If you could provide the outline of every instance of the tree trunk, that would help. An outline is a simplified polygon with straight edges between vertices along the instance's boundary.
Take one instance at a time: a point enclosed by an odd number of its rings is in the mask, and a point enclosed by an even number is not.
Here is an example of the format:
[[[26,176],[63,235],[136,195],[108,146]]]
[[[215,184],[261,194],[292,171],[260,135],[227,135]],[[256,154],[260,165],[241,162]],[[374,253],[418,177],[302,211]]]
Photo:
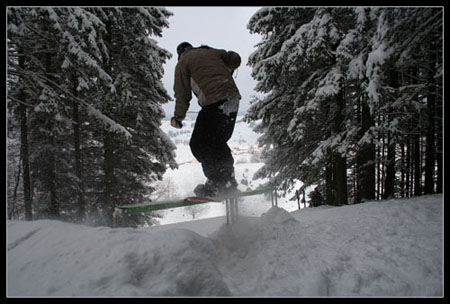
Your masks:
[[[335,159],[334,172],[334,181],[336,188],[336,205],[344,205],[348,204],[347,186],[346,157],[336,152],[334,159]]]
[[[405,166],[405,197],[411,197],[410,193],[411,185],[410,180],[411,182],[411,171],[412,173],[411,166],[411,140],[410,136],[407,136],[406,141],[406,150],[405,161],[406,159]]]
[[[105,198],[103,206],[103,215],[106,226],[114,227],[114,219],[115,197],[114,193],[115,181],[115,175],[114,170],[115,166],[114,161],[114,134],[106,130],[105,129],[103,134],[104,154],[105,193]],[[112,36],[113,36],[112,29],[112,24],[109,19],[106,23],[106,29],[105,40],[111,49],[113,47]],[[104,68],[106,72],[110,75],[112,75],[112,68],[110,64],[113,60],[110,57],[109,62],[105,62]]]
[[[403,198],[405,197],[405,186],[406,174],[405,163],[406,165],[405,147],[404,143],[402,143],[400,144],[401,154],[401,169],[400,188],[400,197]]]
[[[434,193],[434,183],[435,161],[435,123],[436,119],[435,115],[436,91],[436,83],[434,79],[436,72],[436,44],[432,38],[430,42],[429,58],[428,81],[427,106],[428,122],[427,127],[425,161],[425,175],[424,194],[430,194]]]
[[[437,164],[436,173],[437,178],[436,183],[436,193],[442,193],[443,191],[443,155],[442,150],[443,148],[442,135],[438,135],[437,139],[437,147],[436,160]]]
[[[25,104],[21,103],[19,106],[20,118],[20,128],[22,164],[23,176],[24,205],[25,211],[25,220],[30,221],[33,219],[32,208],[31,192],[30,171],[29,156],[28,135],[27,110]],[[25,59],[23,56],[19,56],[19,65],[21,69],[25,70]],[[25,101],[25,92],[21,91],[19,100]]]
[[[395,167],[396,163],[395,162],[395,143],[393,139],[393,136],[389,130],[387,133],[387,151],[386,168],[386,172],[385,185],[384,190],[383,199],[386,199],[394,197],[395,187],[395,172],[396,174]],[[390,86],[393,88],[398,88],[399,86],[398,72],[393,69],[390,73]],[[392,119],[391,108],[388,109],[387,118],[388,120]]]
[[[422,188],[421,181],[422,177],[421,162],[421,158],[420,139],[420,135],[416,134],[414,138],[414,196],[421,196],[422,194]]]
[[[359,170],[360,172],[360,163],[361,163],[358,157],[357,155],[356,165],[353,171],[353,204],[357,204],[362,202],[361,191],[362,193],[361,186],[362,188],[361,180],[362,180]]]
[[[114,169],[114,157],[113,134],[105,130],[103,138],[104,138],[104,158],[105,190],[105,198],[103,208],[103,213],[105,225],[112,227],[114,223],[113,219],[113,215],[115,206],[114,191],[115,182]]]
[[[437,134],[437,140],[436,151],[437,149],[436,156],[436,164],[437,162],[436,174],[437,178],[436,183],[436,193],[442,193],[443,191],[443,143],[442,130],[442,126],[439,126]],[[442,121],[442,118],[440,118],[440,121]]]
[[[74,133],[73,138],[75,156],[74,154],[75,169],[75,173],[78,180],[77,184],[78,208],[78,219],[81,223],[85,216],[84,184],[82,172],[82,166],[81,143],[81,139],[80,128],[81,122],[79,114],[79,106],[77,101],[73,99],[72,107],[73,129]],[[77,86],[77,82],[76,77],[74,77],[73,86],[73,95],[78,97]]]
[[[335,203],[339,205],[344,205],[348,204],[347,183],[347,174],[346,157],[335,151],[333,158],[334,162],[333,178],[334,184],[336,188],[336,199]],[[336,96],[337,111],[334,119],[334,123],[333,130],[335,134],[339,133],[341,131],[344,120],[343,112],[345,108],[345,104],[344,93],[342,89]]]
[[[372,143],[368,143],[363,145],[360,151],[361,179],[360,183],[361,185],[361,194],[362,200],[375,200],[375,160],[376,154],[375,145],[372,140]],[[373,125],[374,127],[374,121],[370,113],[370,109],[365,99],[362,102],[362,107],[361,135],[365,134]]]
[[[329,205],[334,205],[334,199],[333,171],[333,161],[331,152],[329,152],[327,158],[327,163],[325,168],[325,172],[326,192],[326,204]]]
[[[377,159],[376,170],[376,176],[377,174],[376,181],[376,200],[380,200],[382,191],[382,165],[380,160],[382,159],[382,151],[383,147],[379,145],[377,145],[376,148]]]
[[[49,133],[48,141],[50,149],[48,152],[48,172],[47,170],[48,178],[48,183],[50,195],[50,204],[48,208],[49,216],[52,219],[58,219],[60,216],[60,207],[59,203],[57,199],[56,163],[56,158],[55,153],[56,149],[55,144],[55,138],[53,134],[53,130],[56,125],[51,117],[46,125],[46,128]],[[46,57],[46,77],[51,80],[53,80],[52,57],[53,55],[47,52]]]
[[[49,145],[53,151],[50,151],[48,157],[48,181],[50,196],[50,204],[48,209],[49,213],[49,218],[54,219],[58,219],[60,215],[60,207],[57,199],[56,182],[56,163],[54,148],[55,145],[54,140],[54,136],[49,136]],[[50,125],[50,129],[53,127]]]
[[[24,200],[25,214],[25,220],[30,221],[33,219],[32,208],[31,192],[30,171],[29,160],[28,137],[28,132],[27,121],[26,106],[22,104],[19,107],[20,115],[21,119],[20,123],[21,129],[21,151],[22,159],[23,181]]]
[[[387,160],[386,175],[383,199],[386,199],[394,197],[395,175],[395,144],[392,139],[390,135],[388,133],[387,154]]]

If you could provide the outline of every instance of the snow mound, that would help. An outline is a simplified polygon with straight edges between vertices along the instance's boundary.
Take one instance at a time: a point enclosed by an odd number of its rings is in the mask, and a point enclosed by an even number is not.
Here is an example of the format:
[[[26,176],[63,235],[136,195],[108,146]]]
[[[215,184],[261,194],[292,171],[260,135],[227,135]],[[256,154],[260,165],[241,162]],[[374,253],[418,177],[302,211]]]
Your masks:
[[[212,241],[188,230],[181,229],[153,232],[149,230],[94,228],[46,220],[31,222],[10,222],[8,226],[9,234],[8,257],[9,262],[8,275],[9,296],[139,296],[217,296],[230,294],[218,268],[215,248]]]
[[[267,224],[276,226],[288,224],[293,222],[297,222],[297,220],[288,212],[285,209],[277,207],[273,207],[266,212],[267,213],[262,214],[261,219],[261,221],[267,225]]]
[[[290,213],[283,209],[278,207],[273,207],[263,214],[262,214],[260,218],[252,217],[239,217],[237,222],[233,223],[233,225],[223,225],[214,233],[209,236],[214,242],[218,249],[225,249],[230,252],[237,253],[238,256],[242,257],[246,256],[251,248],[262,242],[273,240],[278,238],[289,229],[290,225],[298,222]]]

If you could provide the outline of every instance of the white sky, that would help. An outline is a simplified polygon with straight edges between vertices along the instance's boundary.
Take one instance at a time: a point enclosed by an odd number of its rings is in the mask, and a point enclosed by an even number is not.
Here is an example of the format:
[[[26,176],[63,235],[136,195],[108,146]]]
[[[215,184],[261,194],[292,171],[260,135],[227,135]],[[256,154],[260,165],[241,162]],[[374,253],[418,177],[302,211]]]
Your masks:
[[[164,86],[173,100],[173,94],[174,71],[177,61],[176,47],[181,42],[186,41],[191,43],[195,47],[205,44],[215,48],[232,50],[240,54],[242,62],[237,72],[234,73],[235,81],[240,91],[242,97],[240,108],[240,112],[247,109],[252,95],[260,95],[252,89],[256,86],[256,82],[251,76],[251,69],[247,64],[249,55],[255,51],[255,45],[261,41],[261,36],[256,34],[251,34],[247,28],[248,21],[251,17],[261,7],[211,7],[167,7],[174,15],[169,18],[169,28],[164,29],[162,33],[162,38],[153,38],[157,41],[159,46],[171,52],[173,56],[164,66],[165,74],[163,80]],[[175,102],[172,100],[163,106],[167,118],[173,117]],[[194,94],[189,111],[200,111],[197,102]]]

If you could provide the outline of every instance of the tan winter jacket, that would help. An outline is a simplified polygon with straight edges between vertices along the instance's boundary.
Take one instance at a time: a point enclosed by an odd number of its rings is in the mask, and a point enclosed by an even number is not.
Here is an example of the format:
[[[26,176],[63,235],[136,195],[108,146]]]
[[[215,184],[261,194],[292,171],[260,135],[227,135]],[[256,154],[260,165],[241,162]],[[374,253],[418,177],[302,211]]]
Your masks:
[[[193,90],[201,107],[226,99],[240,99],[240,95],[232,76],[233,71],[240,65],[241,61],[240,55],[235,52],[208,48],[189,48],[182,53],[175,70],[175,78],[174,87],[176,103],[175,108],[175,117],[179,120],[183,120],[189,107],[190,102]]]

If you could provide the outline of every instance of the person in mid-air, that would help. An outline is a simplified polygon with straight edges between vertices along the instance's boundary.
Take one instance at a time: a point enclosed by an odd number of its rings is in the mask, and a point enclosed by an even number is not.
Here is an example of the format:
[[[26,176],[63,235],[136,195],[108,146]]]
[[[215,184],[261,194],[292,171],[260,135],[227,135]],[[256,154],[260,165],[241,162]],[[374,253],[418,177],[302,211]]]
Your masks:
[[[182,42],[177,46],[178,61],[175,71],[174,91],[175,95],[175,111],[170,124],[176,128],[182,128],[182,123],[189,107],[193,91],[196,96],[201,109],[197,117],[190,142],[190,148],[195,158],[201,163],[204,174],[207,179],[206,183],[198,185],[193,192],[199,196],[214,196],[223,195],[238,190],[234,172],[234,160],[227,142],[231,138],[235,124],[241,96],[232,76],[233,72],[241,64],[241,58],[236,52],[217,49],[206,46],[194,47],[189,42]]]

